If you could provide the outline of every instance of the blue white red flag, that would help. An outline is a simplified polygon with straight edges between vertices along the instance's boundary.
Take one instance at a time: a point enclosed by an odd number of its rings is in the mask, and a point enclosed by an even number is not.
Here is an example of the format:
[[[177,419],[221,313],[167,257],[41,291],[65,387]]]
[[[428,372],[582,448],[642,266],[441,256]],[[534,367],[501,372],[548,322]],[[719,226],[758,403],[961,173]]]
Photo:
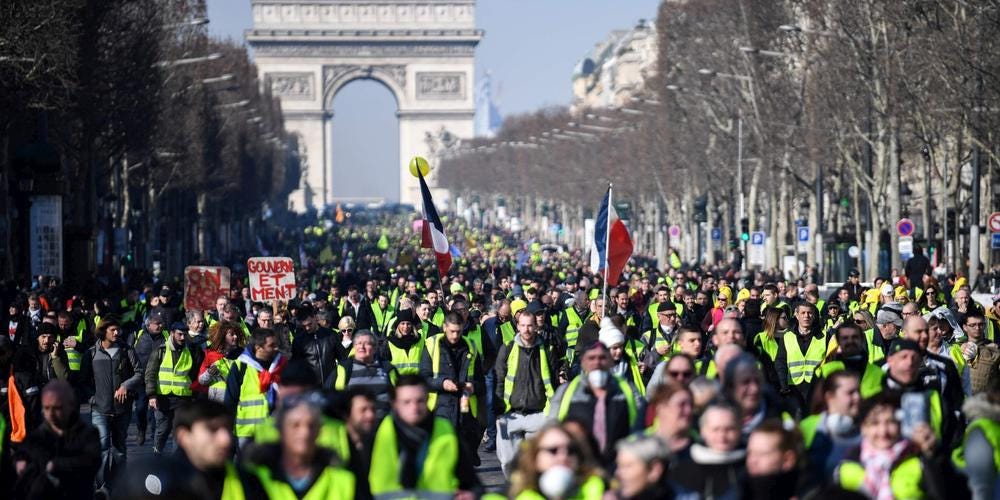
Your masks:
[[[422,174],[418,171],[418,175],[422,197],[423,208],[422,243],[422,248],[430,248],[434,250],[440,277],[447,275],[452,263],[452,257],[449,244],[441,221],[433,202],[431,194]]]
[[[611,189],[609,188],[602,201],[596,220],[594,242],[598,257],[598,270],[602,271],[607,269],[607,282],[609,286],[617,285],[623,270],[633,252],[633,244],[627,228],[624,223],[619,217],[613,205],[610,201]]]

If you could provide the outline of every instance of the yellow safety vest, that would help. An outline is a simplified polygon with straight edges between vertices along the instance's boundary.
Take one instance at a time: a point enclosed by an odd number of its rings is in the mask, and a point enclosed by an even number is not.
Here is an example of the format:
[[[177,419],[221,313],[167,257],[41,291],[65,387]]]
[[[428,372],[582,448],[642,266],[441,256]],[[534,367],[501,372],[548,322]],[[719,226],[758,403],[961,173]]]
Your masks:
[[[500,323],[499,328],[501,334],[502,342],[505,344],[509,343],[513,340],[516,333],[511,321]]]
[[[265,395],[260,392],[258,372],[252,367],[241,362],[236,365],[245,365],[245,370],[240,389],[240,399],[237,405],[235,425],[235,433],[237,437],[254,437],[256,427],[264,423],[269,414],[269,408]]]
[[[404,490],[399,478],[400,474],[398,444],[394,418],[384,418],[377,429],[371,456],[379,458],[372,462],[369,477],[371,492],[375,499],[411,499],[452,500],[460,482],[454,473],[459,457],[458,438],[450,423],[446,419],[434,418],[432,431],[423,461],[418,461],[419,472],[415,490]]]
[[[759,347],[760,350],[767,355],[772,362],[776,360],[779,347],[777,341],[773,338],[769,337],[766,331],[762,331],[757,334],[754,340],[754,345]]]
[[[310,488],[302,498],[304,500],[353,500],[355,491],[355,477],[353,473],[345,469],[338,467],[326,466]],[[267,467],[257,467],[257,473],[270,500],[296,500],[300,498],[288,483],[274,478]]]
[[[561,401],[557,417],[559,421],[563,421],[567,416],[572,403],[573,395],[578,391],[583,391],[585,386],[581,386],[581,382],[585,376],[581,374],[569,382]],[[626,398],[627,407],[629,418],[629,428],[634,424],[637,414],[637,410],[633,391],[627,382],[616,375],[612,375],[611,380],[618,384],[619,388]]]
[[[225,468],[226,468],[226,474],[223,485],[223,491],[220,500],[245,500],[245,495],[242,483],[235,465],[227,461]]]
[[[506,409],[511,408],[510,398],[513,392],[518,368],[518,362],[521,349],[520,345],[515,341],[511,344],[511,348],[507,358],[507,364],[508,370],[504,381],[503,392],[503,399]],[[546,404],[543,410],[544,413],[548,413],[549,405],[554,394],[554,392],[548,358],[548,353],[543,343],[540,343],[538,347],[539,351],[540,367],[546,398]]]
[[[815,370],[822,362],[826,353],[826,346],[824,340],[810,336],[810,343],[806,353],[802,353],[799,347],[796,332],[788,331],[783,334],[783,340],[786,351],[786,358],[789,380],[792,385],[798,385],[811,382]]]
[[[572,350],[577,345],[579,330],[583,326],[584,320],[579,315],[573,306],[565,308],[565,313],[567,321],[567,326],[565,334],[565,339],[567,343],[568,350]]]
[[[890,488],[894,497],[900,499],[922,499],[927,497],[921,487],[923,467],[918,457],[910,457],[895,466],[890,473]],[[865,482],[865,470],[863,465],[855,461],[845,460],[837,468],[834,474],[835,481],[847,491],[861,492]],[[876,492],[866,492],[871,494]]]
[[[65,349],[67,357],[68,365],[70,371],[79,371],[81,367],[82,352],[75,348]],[[80,347],[83,340],[83,335],[86,330],[86,319],[82,319],[77,323],[76,330],[76,334],[72,336],[74,337]],[[100,323],[100,316],[95,316],[95,325]]]
[[[984,418],[976,419],[967,427],[962,444],[953,451],[952,458],[953,463],[960,469],[964,470],[966,466],[966,462],[964,454],[964,448],[969,436],[974,430],[978,429],[982,431],[986,440],[990,445],[993,451],[994,467],[1000,471],[1000,424],[996,421]]]
[[[436,378],[440,372],[440,345],[444,338],[444,334],[439,334],[432,337],[427,347],[432,366],[432,378]],[[467,371],[467,378],[470,382],[475,374],[475,364],[478,357],[477,353],[473,344],[468,338],[462,338],[468,346],[468,351],[466,356],[469,361],[469,365]],[[473,417],[478,417],[477,398],[475,393],[469,394],[469,401],[470,411]],[[433,412],[436,408],[438,393],[437,391],[430,391],[427,404],[429,409]]]
[[[158,373],[158,393],[163,395],[186,396],[192,396],[190,373],[193,363],[191,352],[188,346],[182,347],[178,358],[175,363],[170,354],[169,347],[165,345],[161,348],[164,350]]]
[[[400,375],[419,375],[421,357],[424,345],[424,340],[420,339],[410,347],[408,351],[396,346],[391,342],[387,342],[390,353],[392,365],[396,368]]]

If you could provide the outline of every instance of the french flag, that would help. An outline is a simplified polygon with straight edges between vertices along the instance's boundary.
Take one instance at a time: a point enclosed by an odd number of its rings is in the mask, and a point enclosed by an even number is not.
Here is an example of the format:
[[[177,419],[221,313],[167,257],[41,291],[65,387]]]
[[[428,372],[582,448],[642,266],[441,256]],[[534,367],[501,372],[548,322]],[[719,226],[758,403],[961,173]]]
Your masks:
[[[624,223],[619,217],[611,201],[611,188],[609,187],[600,207],[596,221],[595,228],[594,244],[597,250],[596,254],[599,260],[596,265],[599,271],[606,271],[606,279],[608,286],[616,286],[627,263],[633,252],[633,243],[627,228]]]
[[[452,264],[452,257],[449,244],[442,223],[434,205],[430,191],[418,168],[418,175],[422,197],[423,211],[422,238],[421,247],[426,248],[432,248],[435,253],[439,274],[443,278],[448,272]]]

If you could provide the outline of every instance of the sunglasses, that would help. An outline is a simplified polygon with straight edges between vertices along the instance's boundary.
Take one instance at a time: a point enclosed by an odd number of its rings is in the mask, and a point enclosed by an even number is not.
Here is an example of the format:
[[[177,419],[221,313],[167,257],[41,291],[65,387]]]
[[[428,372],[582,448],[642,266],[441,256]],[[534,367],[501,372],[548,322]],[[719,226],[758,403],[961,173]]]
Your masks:
[[[678,378],[687,378],[693,376],[693,371],[676,371],[668,370],[667,372],[671,377]]]
[[[340,331],[342,332],[348,333],[352,333],[356,330],[353,328],[345,328]]]
[[[575,446],[569,445],[560,445],[562,446],[544,447],[540,447],[538,451],[546,453],[550,455],[556,456],[563,453],[567,455],[577,456],[579,453]]]

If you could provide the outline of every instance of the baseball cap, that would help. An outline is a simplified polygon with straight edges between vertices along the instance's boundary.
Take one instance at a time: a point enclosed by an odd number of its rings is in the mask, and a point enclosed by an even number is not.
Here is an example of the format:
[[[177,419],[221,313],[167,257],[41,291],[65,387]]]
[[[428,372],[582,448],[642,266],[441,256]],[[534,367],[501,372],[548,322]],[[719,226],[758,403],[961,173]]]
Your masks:
[[[876,325],[893,324],[899,327],[903,327],[903,322],[901,313],[893,309],[883,307],[878,313],[876,319]]]
[[[849,273],[849,277],[860,277],[860,272],[856,269],[851,269]]]
[[[890,345],[889,350],[889,355],[895,354],[904,350],[911,350],[918,353],[922,352],[918,343],[912,340],[906,339],[897,339]]]

